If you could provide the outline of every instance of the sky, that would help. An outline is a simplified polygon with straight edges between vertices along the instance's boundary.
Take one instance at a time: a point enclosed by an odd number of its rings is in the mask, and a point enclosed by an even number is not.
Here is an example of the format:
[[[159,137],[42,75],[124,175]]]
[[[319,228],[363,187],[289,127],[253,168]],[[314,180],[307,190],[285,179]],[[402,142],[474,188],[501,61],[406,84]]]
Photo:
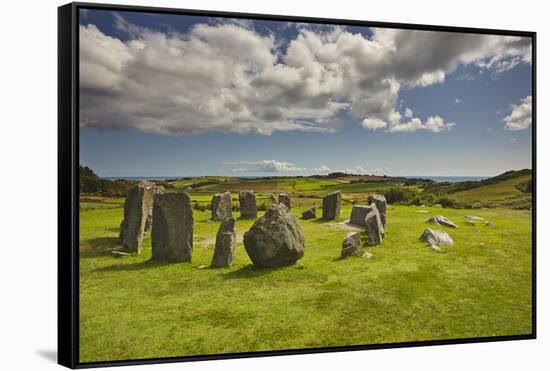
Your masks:
[[[403,176],[491,176],[513,169],[531,168],[532,112],[532,84],[531,39],[518,37],[297,23],[128,12],[117,12],[91,9],[80,12],[80,162],[104,177],[145,177],[219,175],[244,176],[276,176],[322,174],[337,171],[352,173]]]

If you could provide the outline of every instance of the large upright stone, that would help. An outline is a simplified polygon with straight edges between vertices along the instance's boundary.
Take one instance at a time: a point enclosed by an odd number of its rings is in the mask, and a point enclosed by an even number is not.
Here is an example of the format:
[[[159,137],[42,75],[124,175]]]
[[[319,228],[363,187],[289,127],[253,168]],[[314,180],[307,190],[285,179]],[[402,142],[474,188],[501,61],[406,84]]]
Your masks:
[[[152,227],[152,220],[153,214],[152,216],[153,210],[153,205],[151,202],[151,206],[148,213],[144,229],[146,232],[151,231]],[[153,188],[153,194],[159,194],[164,193],[165,189],[163,186],[159,185],[154,185]]]
[[[220,224],[216,237],[215,249],[211,264],[212,267],[228,267],[232,265],[235,258],[237,236],[235,226],[236,218],[230,217],[223,220]]]
[[[153,204],[154,188],[153,184],[149,182],[141,182],[127,191],[124,206],[124,216],[120,226],[119,239],[124,248],[130,251],[139,253],[140,251],[147,218],[150,213]]]
[[[358,255],[360,250],[361,244],[360,232],[348,232],[344,238],[342,245],[341,257],[343,258],[354,255]]]
[[[212,220],[219,221],[232,216],[232,200],[230,192],[226,192],[222,194],[215,194],[212,198],[211,204]]]
[[[385,227],[386,226],[386,222],[387,202],[385,196],[380,194],[371,194],[373,195],[369,195],[368,200],[369,204],[373,203],[377,206],[383,226]]]
[[[373,209],[369,206],[361,205],[353,205],[352,210],[350,218],[350,223],[353,224],[361,226],[365,226],[366,225],[365,221],[367,214]]]
[[[246,218],[257,218],[257,208],[256,199],[254,191],[250,190],[244,190],[239,192],[239,205],[240,213],[241,217]]]
[[[322,215],[323,219],[328,220],[332,220],[336,218],[340,215],[341,201],[341,191],[337,191],[329,194],[323,197],[322,208],[323,208]]]
[[[278,197],[278,200],[279,204],[284,204],[290,211],[291,207],[290,200],[290,196],[284,193],[280,193]]]
[[[253,264],[259,267],[276,267],[285,266],[293,264],[298,260],[303,257],[305,244],[303,233],[297,219],[288,209],[284,204],[272,204],[262,217],[256,220],[252,227],[244,235],[243,241],[246,250]]]
[[[152,242],[152,258],[157,261],[176,262],[191,262],[193,246],[193,214],[189,195],[186,193],[166,193],[154,195],[153,213]]]
[[[378,211],[376,210],[371,210],[367,215],[365,220],[366,224],[367,240],[367,244],[370,246],[379,245],[382,241],[382,227]]]

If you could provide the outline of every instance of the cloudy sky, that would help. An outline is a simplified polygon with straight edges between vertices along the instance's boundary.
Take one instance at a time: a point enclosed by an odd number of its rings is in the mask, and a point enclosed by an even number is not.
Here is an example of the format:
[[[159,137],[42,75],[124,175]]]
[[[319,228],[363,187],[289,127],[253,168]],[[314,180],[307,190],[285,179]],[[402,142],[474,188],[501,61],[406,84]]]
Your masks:
[[[94,10],[82,10],[80,17],[80,163],[90,166],[101,176],[280,175],[324,174],[333,171],[373,174],[441,176],[490,176],[511,169],[531,167],[531,39],[517,37],[323,25]]]

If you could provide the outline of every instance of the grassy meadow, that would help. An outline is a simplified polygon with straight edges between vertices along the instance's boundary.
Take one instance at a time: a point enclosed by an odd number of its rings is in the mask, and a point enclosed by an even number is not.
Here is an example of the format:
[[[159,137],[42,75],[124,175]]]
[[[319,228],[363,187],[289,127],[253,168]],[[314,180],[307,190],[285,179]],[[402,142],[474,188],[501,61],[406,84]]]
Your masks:
[[[294,266],[277,269],[253,268],[242,243],[242,236],[254,220],[237,219],[238,242],[236,263],[230,268],[209,269],[219,222],[212,222],[207,207],[194,207],[195,235],[192,263],[158,263],[151,260],[151,234],[145,234],[141,255],[114,258],[110,251],[118,246],[118,233],[123,214],[123,197],[81,196],[80,225],[80,362],[86,362],[366,344],[526,334],[531,333],[531,246],[531,210],[504,208],[454,209],[428,206],[390,205],[387,214],[386,236],[381,246],[362,248],[374,255],[369,260],[358,257],[340,259],[342,239],[350,228],[341,222],[349,219],[353,203],[361,203],[372,192],[381,192],[394,185],[387,182],[351,182],[347,179],[279,178],[259,181],[228,178],[190,189],[193,180],[174,180],[167,191],[188,191],[194,205],[208,206],[213,192],[231,190],[236,201],[239,189],[255,189],[258,204],[266,203],[281,190],[292,194],[292,211],[297,217],[308,206],[321,204],[321,195],[336,190],[342,190],[344,202],[340,218],[334,221],[300,220],[306,239],[305,256]],[[425,222],[428,218],[441,213],[455,222],[459,228],[435,227],[447,231],[455,241],[455,245],[439,251],[431,249],[418,239],[425,228],[434,226]],[[489,185],[497,188],[489,190],[470,189],[452,195],[465,200],[475,191],[486,197],[499,198],[498,185]],[[477,215],[495,224],[488,225],[483,221],[470,223],[464,215]]]

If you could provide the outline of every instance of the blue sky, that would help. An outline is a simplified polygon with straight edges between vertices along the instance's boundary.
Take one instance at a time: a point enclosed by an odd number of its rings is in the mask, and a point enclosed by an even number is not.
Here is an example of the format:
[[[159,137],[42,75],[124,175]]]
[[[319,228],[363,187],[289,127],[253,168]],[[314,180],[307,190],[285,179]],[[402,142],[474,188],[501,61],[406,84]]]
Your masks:
[[[509,169],[531,168],[531,81],[530,40],[498,36],[344,27],[152,14],[87,10],[80,18],[81,97],[80,108],[80,162],[93,168],[100,176],[287,175],[324,174],[330,171],[347,171],[366,174],[456,176],[491,176]]]

